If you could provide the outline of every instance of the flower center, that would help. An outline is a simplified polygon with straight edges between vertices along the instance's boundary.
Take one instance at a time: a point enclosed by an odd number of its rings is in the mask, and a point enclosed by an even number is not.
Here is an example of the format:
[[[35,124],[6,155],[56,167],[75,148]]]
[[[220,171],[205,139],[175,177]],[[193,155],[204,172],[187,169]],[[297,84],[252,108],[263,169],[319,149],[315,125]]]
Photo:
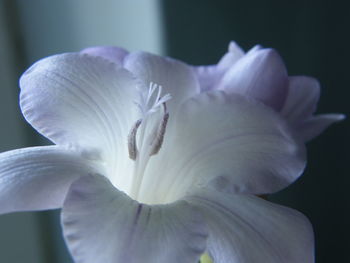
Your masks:
[[[166,106],[166,102],[172,97],[168,94],[161,96],[162,90],[162,86],[151,82],[147,92],[141,93],[140,102],[136,104],[141,112],[141,118],[135,122],[128,136],[128,147],[130,160],[131,159],[135,161],[133,176],[131,187],[130,196],[136,200],[138,199],[144,173],[151,156],[158,153],[162,145],[169,116]]]

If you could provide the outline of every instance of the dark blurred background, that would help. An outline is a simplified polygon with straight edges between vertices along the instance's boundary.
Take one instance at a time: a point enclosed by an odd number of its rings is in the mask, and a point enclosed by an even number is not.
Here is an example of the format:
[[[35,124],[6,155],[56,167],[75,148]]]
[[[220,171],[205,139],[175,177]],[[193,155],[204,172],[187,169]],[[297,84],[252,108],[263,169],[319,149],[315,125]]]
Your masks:
[[[273,0],[235,1],[185,0],[167,1],[155,0],[107,1],[80,1],[10,0],[0,0],[0,109],[1,127],[0,151],[44,143],[39,137],[23,120],[17,106],[18,87],[17,80],[20,75],[30,64],[44,56],[61,52],[74,51],[93,45],[118,45],[130,50],[145,50],[177,58],[192,64],[214,64],[226,52],[229,41],[234,40],[246,50],[257,44],[277,49],[285,61],[290,75],[310,75],[320,79],[322,90],[318,113],[338,112],[349,114],[349,47],[350,9],[346,1],[306,0],[282,1]],[[350,235],[349,192],[350,181],[348,170],[350,159],[346,150],[349,146],[349,120],[333,126],[316,139],[308,144],[308,165],[303,177],[290,187],[270,197],[274,201],[297,209],[308,216],[315,228],[317,262],[350,262]],[[38,213],[17,213],[0,217],[0,262],[52,263],[71,262],[60,235],[58,212],[42,212]]]

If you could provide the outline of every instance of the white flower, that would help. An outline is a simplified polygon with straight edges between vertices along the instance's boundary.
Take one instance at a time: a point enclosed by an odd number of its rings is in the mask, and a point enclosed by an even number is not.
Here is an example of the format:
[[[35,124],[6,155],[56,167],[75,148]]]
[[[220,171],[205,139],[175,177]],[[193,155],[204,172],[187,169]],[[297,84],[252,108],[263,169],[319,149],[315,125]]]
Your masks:
[[[313,262],[313,235],[311,226],[306,218],[295,210],[276,205],[255,196],[280,191],[299,177],[305,167],[305,152],[303,143],[292,135],[286,122],[278,113],[257,100],[248,96],[218,90],[201,92],[199,80],[192,68],[181,62],[141,52],[127,54],[122,48],[88,48],[80,53],[69,53],[46,58],[33,65],[21,78],[21,108],[26,119],[33,127],[56,145],[52,146],[25,148],[0,154],[0,213],[20,211],[62,208],[62,225],[68,247],[75,261],[84,263],[141,262],[145,263],[168,262],[196,263],[203,252],[208,252],[216,263],[239,262],[250,263]]]

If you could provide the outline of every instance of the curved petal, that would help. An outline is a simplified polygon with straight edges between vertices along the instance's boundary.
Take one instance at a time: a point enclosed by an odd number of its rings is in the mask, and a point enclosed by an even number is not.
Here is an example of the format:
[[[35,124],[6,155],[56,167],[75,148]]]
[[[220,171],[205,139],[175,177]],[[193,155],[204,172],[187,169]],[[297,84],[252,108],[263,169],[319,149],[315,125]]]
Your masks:
[[[200,86],[201,92],[203,92],[215,89],[218,83],[227,70],[235,64],[240,58],[244,56],[244,51],[232,40],[229,45],[228,51],[220,60],[217,65],[201,66],[194,66],[193,68],[197,76]]]
[[[185,100],[199,93],[199,85],[192,68],[180,61],[143,52],[134,52],[136,53],[131,53],[124,59],[124,67],[136,75],[140,79],[141,79],[146,87],[152,82],[162,86],[164,95],[168,93],[172,96],[172,99],[166,103],[169,110],[169,112],[175,112],[181,103]]]
[[[41,147],[35,147],[19,149],[6,152],[0,154],[0,214],[19,211],[42,210],[60,208],[62,205],[70,184],[80,176],[92,173],[101,172],[101,168],[83,158],[80,153],[74,152],[61,147],[53,146],[45,146]]]
[[[124,65],[123,64],[123,61],[125,57],[128,53],[128,51],[124,49],[119,47],[109,46],[98,46],[94,47],[90,47],[82,50],[80,53],[95,56],[102,57],[120,66]]]
[[[341,114],[325,114],[312,116],[316,109],[320,94],[319,82],[314,78],[303,76],[289,77],[289,89],[286,101],[281,111],[281,115],[286,119],[299,137],[305,141],[309,141],[320,134],[333,123],[343,120],[345,116]]]
[[[26,71],[20,80],[21,91],[20,100],[22,112],[29,123],[42,134],[58,145],[69,145],[85,149],[90,149],[100,153],[93,158],[101,158],[108,163],[112,170],[107,174],[115,174],[114,169],[126,170],[130,166],[127,147],[127,136],[135,121],[139,118],[137,108],[134,102],[139,96],[136,86],[138,85],[132,74],[101,58],[77,53],[69,53],[50,57],[39,61]],[[119,179],[115,179],[118,185]]]
[[[218,86],[218,89],[224,90],[229,93],[236,93],[257,99],[262,102],[278,111],[281,109],[285,101],[287,90],[287,71],[281,58],[275,50],[271,49],[263,49],[255,48],[249,52],[232,66],[223,77]]]
[[[305,151],[303,143],[298,142],[289,134],[289,130],[284,121],[279,114],[262,104],[237,94],[228,95],[220,91],[201,94],[181,105],[181,109],[174,118],[175,127],[165,133],[164,144],[158,155],[151,158],[140,193],[146,201],[152,203],[158,201],[146,199],[152,195],[155,199],[171,201],[180,198],[195,184],[205,185],[219,175],[218,187],[224,187],[229,191],[259,194],[275,192],[282,189],[299,177],[305,167]]]
[[[197,262],[201,253],[205,250],[206,242],[206,227],[195,210],[184,201],[166,205],[150,206],[138,203],[116,189],[103,176],[84,176],[72,184],[62,210],[62,219],[65,238],[72,255],[76,262],[92,263],[99,262],[109,263],[120,262],[137,263],[141,262],[148,263],[179,262],[190,263]]]
[[[200,87],[200,92],[205,92],[210,91],[215,89],[217,84],[224,73],[218,70],[217,65],[211,65],[207,66],[193,66],[193,69],[198,79],[198,80]]]
[[[295,210],[274,204],[257,197],[248,195],[234,195],[221,193],[207,189],[187,199],[199,208],[207,222],[209,230],[208,244],[207,251],[213,259],[215,263],[225,263],[229,262],[236,263],[306,263],[314,262],[314,243],[312,226],[306,217]]]
[[[289,77],[289,81],[288,92],[287,96],[286,101],[281,111],[282,116],[286,118],[290,123],[297,123],[306,119],[312,115],[315,111],[320,94],[320,87],[319,83],[315,78],[303,76],[297,76],[295,77]]]
[[[220,59],[217,66],[220,71],[225,71],[235,64],[237,61],[245,55],[245,53],[242,49],[236,42],[232,41],[229,44],[228,48],[228,52]]]
[[[322,115],[317,115],[312,117],[305,121],[298,124],[293,127],[300,138],[305,141],[308,141],[316,137],[321,134],[324,130],[334,123],[341,121],[345,119],[345,115],[341,114],[320,114]]]

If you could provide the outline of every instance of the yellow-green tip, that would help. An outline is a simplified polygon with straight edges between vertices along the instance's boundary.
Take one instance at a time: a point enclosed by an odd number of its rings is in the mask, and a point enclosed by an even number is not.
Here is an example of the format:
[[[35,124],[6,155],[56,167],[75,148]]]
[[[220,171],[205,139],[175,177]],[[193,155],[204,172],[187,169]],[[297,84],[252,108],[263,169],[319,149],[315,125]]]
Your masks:
[[[206,253],[202,255],[199,262],[202,263],[214,263],[210,256]]]

